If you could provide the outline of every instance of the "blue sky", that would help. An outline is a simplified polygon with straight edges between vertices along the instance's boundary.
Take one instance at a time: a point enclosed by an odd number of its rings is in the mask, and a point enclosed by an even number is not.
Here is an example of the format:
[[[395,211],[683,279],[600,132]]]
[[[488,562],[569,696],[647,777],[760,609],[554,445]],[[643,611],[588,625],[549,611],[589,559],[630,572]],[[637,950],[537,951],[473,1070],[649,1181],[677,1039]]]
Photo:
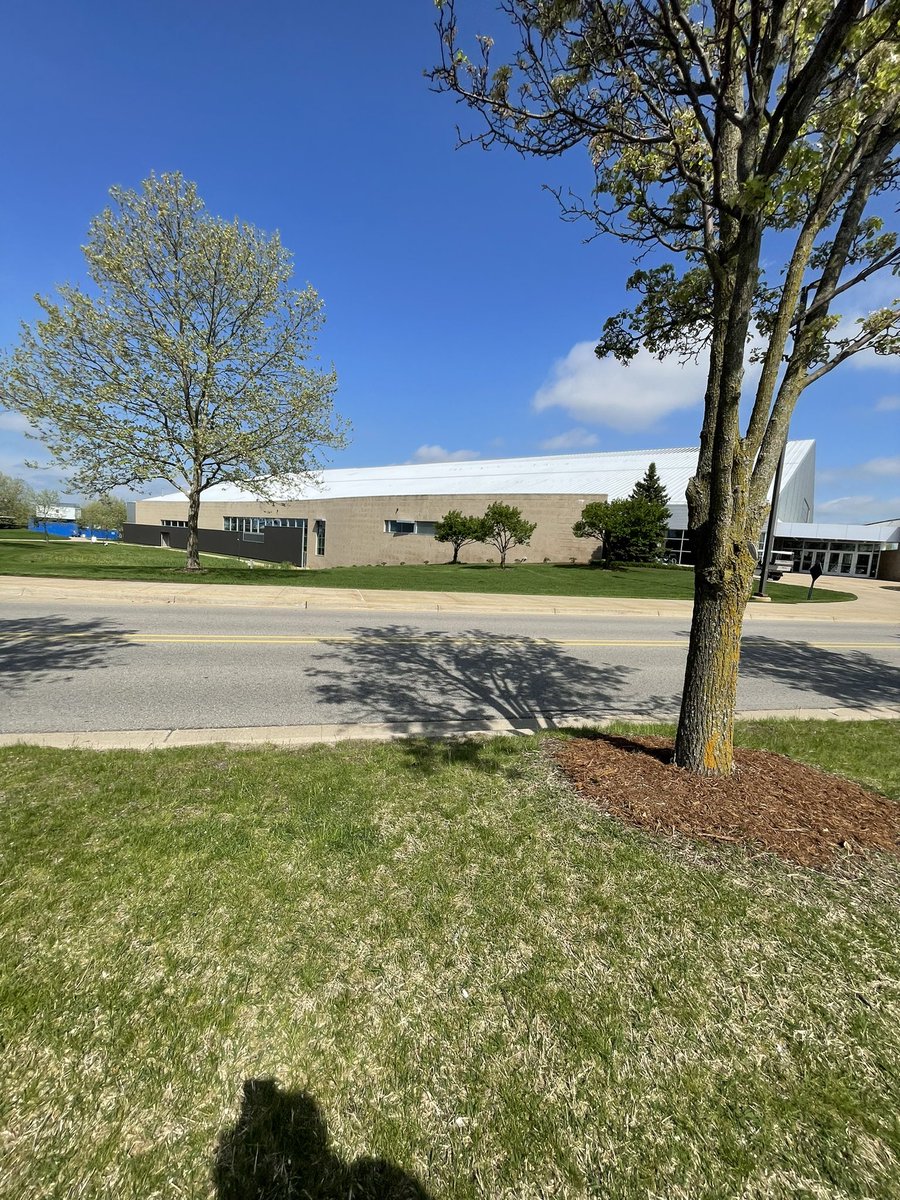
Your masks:
[[[179,170],[194,180],[211,211],[279,231],[296,258],[298,280],[312,282],[326,302],[327,322],[318,350],[339,371],[338,409],[354,424],[352,442],[333,465],[371,465],[448,456],[495,457],[583,449],[637,448],[697,444],[703,371],[649,360],[625,368],[597,363],[590,351],[606,316],[624,306],[630,251],[611,239],[583,243],[590,229],[562,222],[543,183],[588,190],[591,175],[580,151],[561,162],[528,162],[509,152],[456,148],[455,123],[471,128],[475,117],[429,90],[422,73],[437,57],[431,0],[323,5],[225,0],[134,5],[86,0],[79,3],[8,6],[0,62],[5,186],[0,193],[0,345],[13,345],[20,320],[34,319],[33,294],[85,279],[80,245],[111,184],[135,187],[152,171]],[[818,519],[870,520],[900,515],[900,363],[844,366],[805,395],[793,420],[792,435],[818,440]],[[26,476],[22,461],[40,454],[12,414],[0,414],[0,470]],[[503,28],[488,4],[477,4],[484,32]]]

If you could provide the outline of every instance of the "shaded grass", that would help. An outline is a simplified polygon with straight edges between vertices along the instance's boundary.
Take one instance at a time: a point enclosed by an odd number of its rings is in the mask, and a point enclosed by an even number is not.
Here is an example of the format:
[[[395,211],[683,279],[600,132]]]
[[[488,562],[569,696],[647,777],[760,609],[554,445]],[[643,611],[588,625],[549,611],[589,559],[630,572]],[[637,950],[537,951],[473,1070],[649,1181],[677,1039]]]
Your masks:
[[[504,738],[487,742],[350,745],[301,751],[209,748],[155,752],[65,752],[22,747],[0,751],[4,877],[0,1003],[4,1076],[1,1196],[253,1196],[262,1152],[274,1196],[290,1196],[291,1156],[272,1144],[272,1126],[235,1125],[247,1080],[277,1079],[282,1111],[303,1111],[285,1095],[312,1097],[331,1134],[330,1165],[382,1159],[419,1178],[433,1198],[644,1197],[888,1197],[900,1176],[897,871],[877,862],[853,879],[796,871],[732,853],[698,855],[618,826],[564,788],[533,741]],[[742,725],[740,739],[777,748],[797,744],[835,769],[865,769],[885,791],[897,796],[899,723]]]
[[[195,575],[183,572],[184,552],[115,543],[101,544],[70,542],[64,539],[43,543],[11,541],[0,534],[0,574],[143,581],[239,584],[275,584],[282,586],[356,588],[387,590],[447,591],[525,595],[600,596],[626,598],[693,599],[693,574],[689,569],[630,566],[609,570],[578,564],[518,564],[502,570],[497,565],[479,564],[355,567],[297,570],[259,563],[250,570],[244,560],[202,555],[203,572]],[[807,588],[794,585],[770,583],[767,590],[775,603],[806,603]],[[824,590],[814,590],[811,603],[831,603],[856,599],[852,593]]]

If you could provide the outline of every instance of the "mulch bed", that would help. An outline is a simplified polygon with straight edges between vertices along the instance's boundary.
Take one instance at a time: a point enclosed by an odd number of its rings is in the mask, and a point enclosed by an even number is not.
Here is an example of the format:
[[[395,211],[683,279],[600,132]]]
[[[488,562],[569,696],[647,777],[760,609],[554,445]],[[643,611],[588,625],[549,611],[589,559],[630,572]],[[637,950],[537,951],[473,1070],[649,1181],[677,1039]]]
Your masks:
[[[676,833],[717,843],[742,845],[756,852],[769,852],[801,866],[823,867],[840,854],[876,851],[900,855],[900,805],[854,783],[768,751],[741,749],[735,750],[736,772],[727,778],[697,776],[672,764],[672,740],[656,737],[601,735],[554,741],[551,750],[560,768],[579,792],[625,823],[658,833]]]

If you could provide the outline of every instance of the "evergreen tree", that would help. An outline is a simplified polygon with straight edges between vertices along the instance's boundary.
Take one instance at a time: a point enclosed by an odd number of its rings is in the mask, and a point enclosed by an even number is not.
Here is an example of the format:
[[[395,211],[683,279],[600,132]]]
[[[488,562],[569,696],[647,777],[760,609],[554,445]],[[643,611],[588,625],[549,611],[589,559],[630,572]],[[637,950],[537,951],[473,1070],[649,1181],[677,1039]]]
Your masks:
[[[670,518],[670,498],[657,472],[655,463],[651,462],[643,478],[635,483],[630,499],[634,501],[641,501],[642,518],[641,524],[644,535],[639,544],[639,552],[635,554],[635,561],[650,559],[656,556],[664,546]]]
[[[665,509],[668,517],[669,513],[670,498],[658,474],[655,463],[651,462],[648,467],[643,478],[635,483],[631,496],[636,499],[645,499],[650,503]]]

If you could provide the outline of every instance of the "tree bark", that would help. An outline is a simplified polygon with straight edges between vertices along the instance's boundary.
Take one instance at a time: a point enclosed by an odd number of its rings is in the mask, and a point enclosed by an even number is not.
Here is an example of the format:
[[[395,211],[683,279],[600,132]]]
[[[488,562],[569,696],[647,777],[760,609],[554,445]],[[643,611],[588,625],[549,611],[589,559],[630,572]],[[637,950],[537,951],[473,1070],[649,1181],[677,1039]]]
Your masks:
[[[735,541],[728,570],[724,571],[699,562],[695,572],[694,606],[682,701],[675,746],[675,761],[677,765],[702,775],[728,775],[733,769],[733,727],[736,698],[742,622],[752,580],[753,562],[748,546]]]
[[[200,571],[198,530],[199,522],[200,494],[199,478],[194,478],[189,494],[189,500],[187,524],[187,556],[185,566],[186,571]]]

